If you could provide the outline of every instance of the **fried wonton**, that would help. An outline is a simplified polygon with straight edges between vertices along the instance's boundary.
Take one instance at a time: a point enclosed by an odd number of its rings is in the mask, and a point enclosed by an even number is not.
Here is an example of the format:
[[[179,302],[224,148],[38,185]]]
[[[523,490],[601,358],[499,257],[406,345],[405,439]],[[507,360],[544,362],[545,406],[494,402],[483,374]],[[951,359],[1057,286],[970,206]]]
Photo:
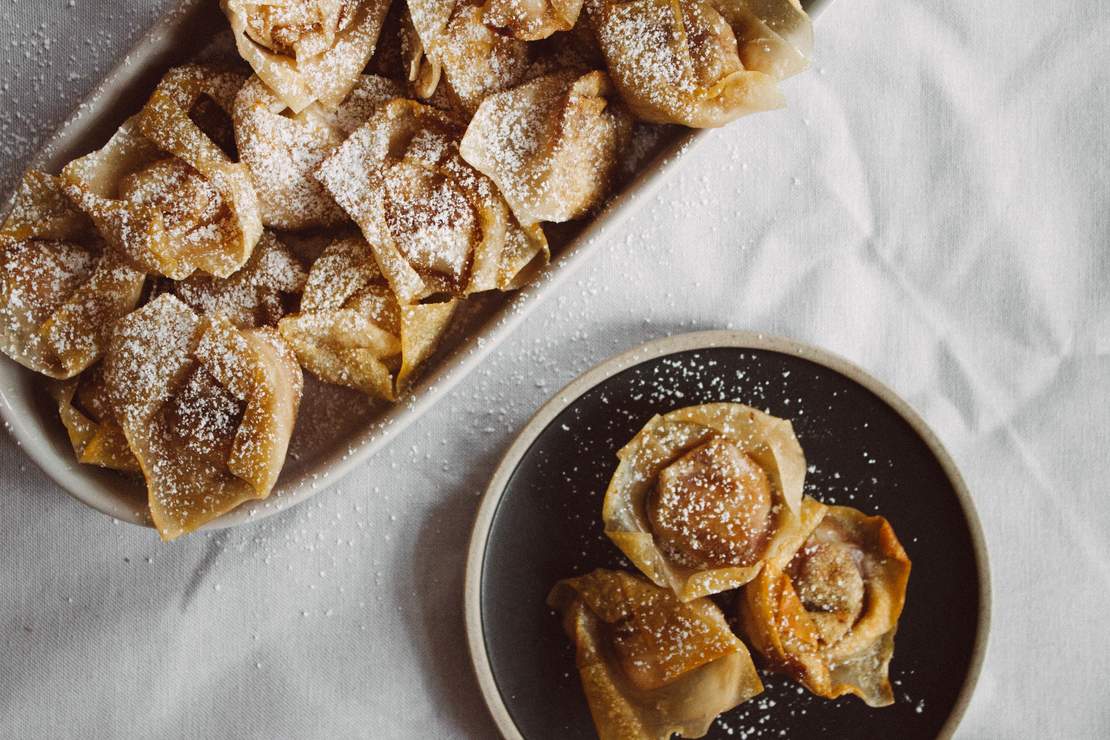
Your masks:
[[[140,473],[140,465],[130,450],[121,426],[116,422],[104,382],[103,365],[98,364],[73,379],[51,383],[49,390],[58,405],[60,418],[66,430],[78,462],[130,473]]]
[[[126,121],[102,149],[72,162],[62,170],[67,194],[90,216],[107,242],[138,269],[180,280],[198,269],[225,278],[245,264],[262,231],[255,191],[246,166],[233,160],[194,119],[198,111],[215,109],[229,117],[235,96],[247,78],[240,74],[200,65],[189,65],[168,71],[141,113]]]
[[[416,369],[430,356],[448,326],[458,301],[400,305],[377,267],[368,244],[360,238],[346,238],[332,243],[314,263],[301,302],[301,312],[280,321],[280,332],[295,352],[302,366],[326,382],[356,389],[376,398],[395,400],[404,389]]]
[[[550,74],[485,99],[471,121],[459,148],[464,160],[494,181],[521,224],[530,225],[543,221],[560,222],[582,217],[601,202],[609,190],[620,155],[631,133],[632,120],[619,103],[614,104],[614,92],[606,74],[597,71],[581,75],[574,71]]]
[[[146,275],[132,268],[114,252],[106,248],[89,219],[65,197],[60,179],[32,170],[25,175],[10,213],[0,230],[0,350],[22,365],[54,378],[71,378],[93,364],[101,355],[114,322],[134,308],[139,301]]]
[[[718,715],[761,693],[764,689],[746,647],[731,631],[720,609],[705,597],[682,603],[670,592],[633,575],[617,571],[598,569],[587,575],[558,582],[548,597],[548,605],[560,613],[565,631],[575,645],[577,667],[599,737],[603,740],[667,740],[674,733],[693,738],[703,736]]]
[[[801,505],[806,463],[790,422],[737,403],[716,403],[680,409],[652,419],[617,455],[620,461],[606,492],[602,517],[607,535],[641,571],[658,585],[672,589],[683,601],[739,587],[753,579],[767,561],[785,563],[795,551],[808,530],[805,523],[814,514]]]
[[[484,22],[481,3],[470,0],[408,0],[410,29],[416,34],[406,46],[410,76],[420,97],[430,99],[444,80],[450,95],[464,111],[472,113],[486,96],[511,87],[523,80],[528,69],[530,56],[526,42],[498,32]]]
[[[888,675],[898,620],[903,608],[911,564],[888,521],[879,516],[867,516],[850,507],[830,506],[785,568],[769,564],[745,589],[738,608],[745,635],[773,669],[794,677],[817,695],[831,699],[853,693],[874,708],[893,704],[893,694]]]
[[[528,41],[534,41],[546,38],[557,32],[570,30],[575,27],[583,5],[583,0],[486,0],[483,10],[483,20],[485,24],[503,30],[517,39]]]
[[[196,274],[171,286],[173,294],[200,314],[214,316],[219,314],[236,326],[243,329],[266,325],[275,326],[280,319],[294,309],[307,280],[307,273],[299,260],[288,247],[269,231],[264,233],[246,265],[228,278],[222,279]]]
[[[146,479],[151,517],[162,538],[168,541],[195,529],[251,499],[268,497],[283,465],[303,387],[301,371],[292,352],[274,331],[266,328],[241,331],[222,317],[202,317],[170,294],[160,296],[118,322],[104,362],[104,382],[109,402]]]
[[[330,194],[360,227],[385,278],[402,304],[411,304],[436,293],[463,296],[482,291],[517,288],[548,255],[547,241],[540,226],[521,227],[491,181],[464,161],[457,147],[464,129],[458,121],[442,111],[408,100],[396,99],[382,105],[318,170],[318,177]]]
[[[737,39],[739,55],[745,69],[763,72],[779,80],[785,79],[801,72],[809,67],[814,42],[811,20],[797,0],[708,0],[731,26]]]
[[[221,5],[230,22],[240,54],[281,101],[296,115],[317,101],[326,108],[335,108],[347,97],[372,56],[390,4],[390,0],[221,0]]]
[[[804,46],[794,28],[807,19],[794,0],[598,0],[587,7],[611,77],[626,103],[640,119],[655,123],[673,123],[700,128],[721,126],[746,114],[782,107],[783,97],[776,84],[780,76],[797,69]],[[772,33],[773,25],[779,25],[786,37]],[[787,18],[786,7],[801,16]]]
[[[347,136],[367,119],[378,105],[404,93],[397,83],[378,76],[362,75],[343,103],[334,112],[314,103],[299,113],[294,113],[256,75],[246,83],[236,97],[233,112],[236,140],[241,159],[248,166],[257,194],[263,226],[287,230],[334,226],[346,221],[346,216],[313,175],[321,162],[337,148]]]

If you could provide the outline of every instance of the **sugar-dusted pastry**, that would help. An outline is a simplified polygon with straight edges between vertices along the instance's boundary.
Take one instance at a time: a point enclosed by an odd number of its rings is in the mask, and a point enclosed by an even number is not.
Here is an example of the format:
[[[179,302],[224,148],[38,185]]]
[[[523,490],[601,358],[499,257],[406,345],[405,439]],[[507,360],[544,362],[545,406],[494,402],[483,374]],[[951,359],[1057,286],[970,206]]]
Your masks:
[[[408,0],[410,29],[416,34],[407,45],[410,80],[414,82],[417,93],[421,98],[430,99],[443,81],[448,85],[450,95],[464,111],[473,112],[486,96],[511,87],[523,80],[528,69],[530,56],[525,42],[499,32],[484,22],[482,5],[468,0]]]
[[[296,114],[255,75],[246,83],[236,96],[233,112],[236,140],[241,159],[250,170],[257,194],[263,226],[287,230],[334,226],[346,221],[346,216],[313,175],[321,162],[338,147],[347,136],[367,119],[378,105],[392,98],[404,95],[400,85],[384,78],[371,75],[360,75],[355,86],[336,110],[329,110],[315,103]]]
[[[300,261],[287,246],[268,230],[263,235],[246,265],[228,278],[221,279],[201,274],[195,274],[183,281],[173,283],[171,289],[178,298],[199,313],[212,316],[220,315],[241,329],[276,324],[285,315],[296,309],[298,299],[305,286],[308,274]]]
[[[882,516],[867,516],[849,507],[829,506],[791,560],[783,568],[769,563],[744,590],[739,606],[742,628],[753,646],[774,669],[800,680],[813,693],[830,699],[853,693],[875,708],[894,703],[888,672],[898,620],[904,605],[911,564],[889,523]]]
[[[611,76],[625,101],[639,118],[653,123],[674,123],[699,128],[720,126],[746,114],[782,107],[783,99],[777,85],[778,75],[796,67],[801,46],[788,45],[780,35],[771,43],[768,23],[756,23],[764,12],[783,6],[797,7],[793,0],[595,0],[587,9]],[[781,53],[791,57],[790,61],[777,62]],[[750,44],[747,37],[737,38],[737,32],[751,34]],[[730,26],[730,19],[737,21],[737,27]],[[792,40],[797,36],[784,30]]]
[[[137,305],[146,276],[106,248],[89,219],[68,201],[58,178],[30,170],[23,180],[8,218],[0,228],[0,349],[11,358],[33,370],[55,378],[70,378],[94,363],[102,353],[113,323]]]
[[[390,5],[390,0],[221,0],[221,5],[230,22],[240,54],[281,101],[295,113],[300,113],[316,101],[328,109],[338,106],[356,84],[373,53]]]
[[[280,333],[295,352],[302,366],[326,382],[353,388],[375,397],[394,401],[404,389],[413,373],[434,350],[452,317],[458,301],[400,305],[377,267],[368,244],[360,238],[345,238],[333,242],[314,263],[301,302],[301,312],[280,321]]]
[[[522,228],[491,181],[462,160],[457,146],[465,128],[446,112],[408,100],[396,99],[384,104],[318,169],[318,177],[328,191],[360,227],[385,278],[402,304],[412,304],[437,293],[463,296],[482,291],[515,288],[548,256],[546,239],[540,226]]]
[[[582,217],[602,201],[610,188],[621,152],[629,138],[633,121],[615,97],[610,81],[603,72],[580,73],[569,71],[547,75],[485,99],[471,121],[459,149],[466,161],[494,181],[522,224],[529,225],[543,221],[560,222]]]
[[[708,0],[733,29],[737,40],[739,55],[745,69],[760,71],[780,80],[797,74],[808,68],[813,50],[813,33],[811,20],[797,0]]]
[[[49,390],[58,405],[60,418],[65,428],[78,462],[130,473],[141,473],[139,464],[129,447],[122,428],[117,421],[104,383],[103,364],[98,364],[74,378],[51,383]]]
[[[483,20],[485,24],[502,30],[521,40],[532,41],[546,38],[557,32],[570,30],[575,27],[583,5],[583,0],[486,0],[483,9]]]
[[[107,242],[138,269],[180,280],[198,269],[225,278],[245,264],[262,231],[256,196],[246,165],[236,163],[190,115],[213,104],[229,116],[235,96],[246,79],[243,75],[200,65],[190,65],[169,70],[140,114],[126,121],[103,148],[68,164],[62,173],[67,193],[92,219]]]
[[[719,608],[705,597],[682,603],[670,592],[635,576],[617,571],[598,569],[587,575],[558,582],[548,597],[548,604],[560,613],[565,631],[575,645],[577,667],[600,740],[667,740],[673,733],[692,738],[703,736],[718,715],[761,693],[763,687],[746,647],[732,632]]]
[[[146,479],[151,516],[162,538],[168,541],[188,532],[250,500],[267,498],[282,468],[304,384],[296,358],[274,330],[266,328],[241,331],[222,317],[202,317],[170,294],[160,296],[118,322],[104,362],[104,381],[108,400]]]
[[[737,403],[715,403],[679,409],[653,419],[617,454],[620,461],[607,489],[603,506],[605,533],[643,573],[657,584],[672,589],[680,599],[687,600],[739,587],[753,579],[767,562],[786,563],[798,547],[815,512],[802,505],[806,461],[789,422]]]

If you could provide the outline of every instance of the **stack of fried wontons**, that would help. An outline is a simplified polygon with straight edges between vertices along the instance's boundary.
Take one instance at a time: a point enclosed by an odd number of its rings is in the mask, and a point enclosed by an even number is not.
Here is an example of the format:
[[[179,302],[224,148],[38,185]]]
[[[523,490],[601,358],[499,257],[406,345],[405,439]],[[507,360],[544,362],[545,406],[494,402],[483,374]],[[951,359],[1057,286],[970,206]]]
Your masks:
[[[70,163],[58,175],[28,172],[0,236],[0,350],[48,378],[79,462],[145,476],[152,518],[164,539],[178,537],[250,499],[267,498],[281,470],[300,403],[304,368],[320,379],[390,401],[397,399],[449,326],[460,302],[475,293],[518,289],[545,266],[550,253],[543,225],[586,217],[604,201],[633,148],[634,131],[658,124],[716,127],[747,113],[781,106],[777,82],[805,67],[811,44],[810,22],[793,0],[222,0],[241,62],[171,68],[143,107],[102,148]]]
[[[787,675],[818,696],[834,699],[851,693],[875,708],[895,701],[888,674],[898,623],[905,601],[911,563],[888,521],[846,506],[829,506],[803,494],[807,463],[790,422],[738,403],[715,403],[679,409],[654,418],[617,453],[620,461],[607,489],[601,515],[606,534],[643,576],[603,569],[558,582],[548,596],[574,646],[582,685],[601,740],[667,740],[674,732],[691,739],[705,735],[717,716],[761,693],[764,687],[747,648],[753,648],[767,669]],[[720,594],[718,600],[732,601],[740,630],[734,632],[719,605],[707,597]]]

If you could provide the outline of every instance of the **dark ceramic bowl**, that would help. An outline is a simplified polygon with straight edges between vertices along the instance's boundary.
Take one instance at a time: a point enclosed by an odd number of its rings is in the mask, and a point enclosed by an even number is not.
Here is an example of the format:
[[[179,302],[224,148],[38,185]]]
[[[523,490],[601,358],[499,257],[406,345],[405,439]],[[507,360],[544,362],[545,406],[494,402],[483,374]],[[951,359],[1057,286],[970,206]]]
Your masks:
[[[985,649],[989,620],[989,577],[985,547],[971,499],[949,455],[920,418],[890,390],[845,360],[789,340],[731,332],[707,332],[662,339],[610,360],[573,382],[538,412],[514,442],[491,480],[474,527],[467,569],[466,616],[471,653],[484,696],[501,731],[509,738],[590,738],[596,736],[574,663],[573,649],[544,598],[555,581],[600,567],[632,569],[604,535],[600,516],[603,494],[617,463],[616,453],[653,415],[696,404],[720,401],[743,402],[792,421],[809,466],[805,492],[821,500],[884,515],[892,524],[913,563],[905,609],[900,622],[891,672],[896,698],[894,706],[873,710],[854,697],[830,701],[813,696],[786,678],[765,674],[766,693],[723,715],[710,730],[709,738],[930,738],[951,736],[971,696]],[[731,616],[733,596],[725,594],[718,601]]]

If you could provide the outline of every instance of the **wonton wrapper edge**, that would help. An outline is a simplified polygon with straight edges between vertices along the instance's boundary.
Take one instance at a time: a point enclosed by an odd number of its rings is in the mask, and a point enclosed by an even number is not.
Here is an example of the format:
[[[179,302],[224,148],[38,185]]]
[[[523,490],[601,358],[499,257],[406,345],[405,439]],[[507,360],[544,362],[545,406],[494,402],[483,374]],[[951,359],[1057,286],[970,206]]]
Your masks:
[[[338,32],[336,44],[329,50],[305,60],[298,60],[276,53],[248,36],[245,5],[253,4],[240,0],[221,0],[221,5],[230,23],[239,54],[294,113],[299,113],[317,100],[327,108],[334,108],[346,97],[374,53],[391,0],[359,0],[357,15],[346,28]]]
[[[78,462],[124,472],[137,473],[141,471],[140,465],[129,447],[122,428],[113,420],[94,421],[73,404],[80,378],[73,378],[68,380],[52,383],[49,390],[58,405],[59,415]]]

